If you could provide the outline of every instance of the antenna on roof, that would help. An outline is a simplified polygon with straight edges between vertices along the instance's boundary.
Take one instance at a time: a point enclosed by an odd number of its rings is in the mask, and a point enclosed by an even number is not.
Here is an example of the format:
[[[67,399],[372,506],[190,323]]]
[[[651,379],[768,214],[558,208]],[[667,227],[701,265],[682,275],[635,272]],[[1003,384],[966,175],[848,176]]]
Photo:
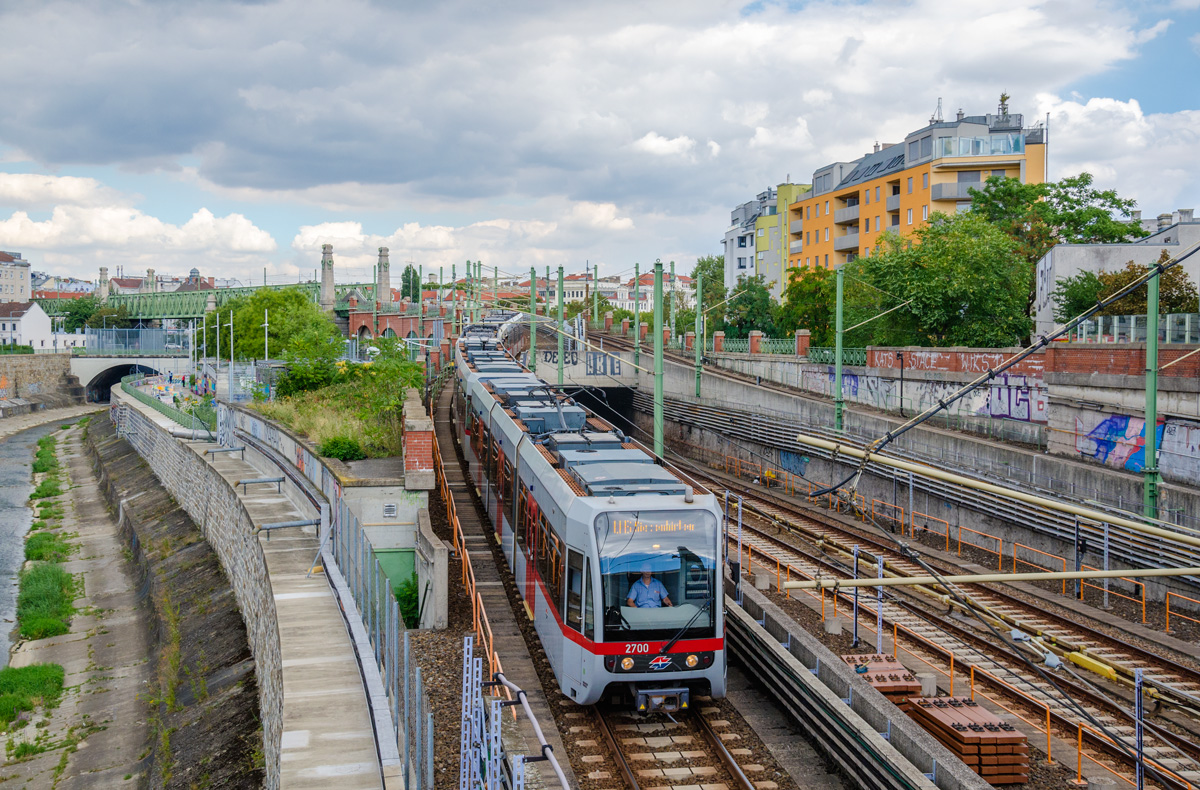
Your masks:
[[[943,122],[942,103],[942,98],[939,96],[935,113],[931,117],[930,124]]]

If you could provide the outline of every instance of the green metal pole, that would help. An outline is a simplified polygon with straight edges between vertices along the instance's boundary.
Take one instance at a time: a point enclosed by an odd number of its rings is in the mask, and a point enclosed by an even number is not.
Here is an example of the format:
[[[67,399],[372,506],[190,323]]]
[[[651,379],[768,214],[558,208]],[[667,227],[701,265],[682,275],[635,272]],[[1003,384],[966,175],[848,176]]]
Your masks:
[[[482,297],[484,292],[483,273],[483,269],[481,260],[476,262],[477,267],[478,301],[479,319],[482,320],[484,311],[483,309],[484,305]]]
[[[424,335],[424,323],[425,311],[423,299],[423,263],[418,268],[417,298],[419,306],[419,328],[418,333],[423,339]],[[378,282],[378,277],[375,281]]]
[[[843,295],[844,275],[843,266],[838,266],[836,270],[836,306],[835,329],[835,380],[834,384],[835,414],[835,430],[839,431],[843,430],[843,413],[844,405],[842,387],[843,322],[843,308],[844,304]]]
[[[530,331],[529,354],[529,368],[530,372],[536,372],[536,323],[537,319],[536,312],[536,269],[531,266],[530,295]]]
[[[1147,282],[1147,320],[1145,398],[1144,489],[1144,515],[1149,518],[1158,518],[1157,419],[1158,328],[1159,310],[1159,275],[1155,275]]]
[[[676,338],[677,334],[676,311],[676,297],[675,264],[672,260],[670,263],[670,278],[669,282],[670,296],[670,324],[672,341]]]
[[[466,298],[464,307],[465,317],[468,323],[473,321],[472,306],[473,308],[473,263],[467,259],[466,264]]]
[[[494,276],[493,281],[493,307],[499,309],[498,284],[498,266],[494,266],[493,271]]]
[[[703,288],[703,273],[698,271],[696,282],[695,327],[694,349],[695,353],[695,388],[696,396],[700,398],[701,392],[702,364],[702,352],[706,341],[702,324],[703,314],[702,300]]]
[[[453,333],[456,338],[461,334],[458,315],[457,294],[456,264],[452,264],[451,284],[452,288],[452,329]]]
[[[592,280],[591,285],[592,289],[593,315],[593,323],[598,324],[600,321],[598,309],[598,265],[592,268]]]
[[[559,386],[564,386],[564,297],[563,291],[564,285],[564,268],[560,265],[557,272],[557,308],[558,312],[557,319],[558,330],[557,335],[557,381]]]
[[[640,273],[639,264],[635,263],[634,293],[633,306],[633,328],[634,350],[634,365],[640,365],[640,301],[639,297]]]
[[[654,340],[653,344],[654,364],[654,410],[653,415],[654,449],[655,455],[661,458],[663,454],[663,432],[664,428],[663,413],[663,310],[662,302],[663,292],[663,263],[657,259],[654,265],[654,288],[653,297],[654,301],[653,322]]]

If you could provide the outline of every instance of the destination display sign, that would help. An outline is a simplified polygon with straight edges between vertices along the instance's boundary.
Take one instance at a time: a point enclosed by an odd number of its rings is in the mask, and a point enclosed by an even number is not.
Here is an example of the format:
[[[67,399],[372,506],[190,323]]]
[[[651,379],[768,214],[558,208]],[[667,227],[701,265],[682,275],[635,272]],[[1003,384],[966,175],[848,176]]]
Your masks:
[[[696,523],[692,520],[680,518],[647,519],[630,516],[619,516],[611,519],[611,530],[613,535],[658,534],[692,532],[696,531]]]

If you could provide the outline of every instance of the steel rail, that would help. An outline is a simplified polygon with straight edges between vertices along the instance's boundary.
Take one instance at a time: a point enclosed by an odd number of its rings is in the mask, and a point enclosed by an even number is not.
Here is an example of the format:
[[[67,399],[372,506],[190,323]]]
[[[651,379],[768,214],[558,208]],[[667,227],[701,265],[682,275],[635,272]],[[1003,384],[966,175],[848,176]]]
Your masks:
[[[608,722],[598,708],[593,708],[594,713],[602,736],[608,745],[617,769],[629,790],[640,790],[640,786],[635,777],[622,749],[620,749],[615,736]]]
[[[696,722],[702,735],[732,778],[739,790],[756,790],[755,786],[748,778],[740,766],[713,729],[711,724],[704,716],[694,712],[691,716]]]

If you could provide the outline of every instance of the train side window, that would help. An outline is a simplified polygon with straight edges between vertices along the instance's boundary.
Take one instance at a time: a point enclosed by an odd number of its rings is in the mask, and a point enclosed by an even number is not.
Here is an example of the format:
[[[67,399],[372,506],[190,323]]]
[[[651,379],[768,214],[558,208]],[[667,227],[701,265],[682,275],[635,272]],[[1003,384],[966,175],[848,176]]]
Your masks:
[[[586,564],[583,584],[584,596],[583,619],[583,633],[590,639],[595,639],[594,629],[592,582],[590,578],[590,564]]]
[[[513,498],[514,474],[513,465],[505,459],[504,464],[504,474],[503,497],[506,502],[511,502]]]
[[[569,548],[567,548],[567,575],[566,584],[565,615],[564,620],[568,626],[578,631],[581,629],[582,623],[584,572],[584,558],[580,553]]]

